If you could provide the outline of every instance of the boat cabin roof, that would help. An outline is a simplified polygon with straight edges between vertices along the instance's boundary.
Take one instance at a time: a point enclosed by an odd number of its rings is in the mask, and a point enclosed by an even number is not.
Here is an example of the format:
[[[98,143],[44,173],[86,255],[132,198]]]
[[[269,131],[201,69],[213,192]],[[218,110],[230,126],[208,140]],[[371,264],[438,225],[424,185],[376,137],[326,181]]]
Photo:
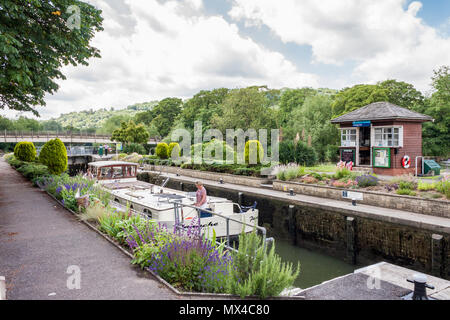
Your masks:
[[[101,167],[120,166],[135,166],[139,165],[137,163],[120,161],[98,161],[96,162],[92,162],[88,163],[89,166],[96,167]]]

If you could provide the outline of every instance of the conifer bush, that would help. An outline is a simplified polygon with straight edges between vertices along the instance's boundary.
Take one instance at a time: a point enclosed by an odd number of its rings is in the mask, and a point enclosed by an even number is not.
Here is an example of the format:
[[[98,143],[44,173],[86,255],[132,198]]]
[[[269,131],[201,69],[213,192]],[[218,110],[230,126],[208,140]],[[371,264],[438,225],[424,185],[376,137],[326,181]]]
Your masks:
[[[156,147],[155,152],[158,157],[158,158],[163,159],[167,159],[169,156],[169,146],[166,144],[168,143],[161,142],[163,143],[158,143]]]
[[[35,160],[36,156],[36,149],[33,143],[24,141],[22,142],[17,143],[14,149],[14,155],[17,159],[22,161],[31,162]]]
[[[260,164],[263,159],[264,154],[264,150],[261,144],[258,140],[250,140],[246,142],[245,146],[244,155],[245,161],[248,165],[250,161],[251,162],[253,162],[249,164]],[[256,160],[256,163],[252,163]]]
[[[68,162],[67,151],[65,145],[60,139],[56,138],[55,139],[49,140],[43,147],[40,153],[39,157],[39,161],[43,164],[47,166],[51,174],[59,175],[63,173],[67,168]]]
[[[168,157],[170,158],[175,157],[173,158],[177,158],[179,157],[181,153],[181,149],[178,143],[174,142],[173,142],[168,145]],[[174,154],[172,154],[172,152],[175,148]]]

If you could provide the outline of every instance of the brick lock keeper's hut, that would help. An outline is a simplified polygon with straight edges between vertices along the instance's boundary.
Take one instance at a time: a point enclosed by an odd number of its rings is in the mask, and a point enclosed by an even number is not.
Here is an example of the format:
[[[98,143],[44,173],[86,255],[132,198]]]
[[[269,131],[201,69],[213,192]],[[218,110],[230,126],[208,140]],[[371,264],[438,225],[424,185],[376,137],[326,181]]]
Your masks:
[[[375,174],[396,175],[415,173],[417,159],[417,172],[421,174],[422,159],[422,122],[433,121],[431,117],[398,106],[387,102],[375,102],[331,120],[332,123],[340,125],[341,134],[340,157],[343,162],[353,161],[354,165],[358,167],[372,167]]]

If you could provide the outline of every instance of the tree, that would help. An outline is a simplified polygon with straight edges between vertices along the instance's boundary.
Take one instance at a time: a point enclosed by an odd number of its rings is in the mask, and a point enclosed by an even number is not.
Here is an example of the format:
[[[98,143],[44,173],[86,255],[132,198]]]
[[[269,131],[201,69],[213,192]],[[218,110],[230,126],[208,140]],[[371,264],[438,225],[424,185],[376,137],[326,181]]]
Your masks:
[[[443,66],[436,70],[435,70],[432,79],[432,85],[435,91],[430,98],[426,100],[423,107],[416,111],[418,111],[433,117],[434,122],[425,122],[423,125],[423,152],[425,155],[440,156],[450,156],[450,66]]]
[[[8,108],[14,110],[34,112],[35,116],[39,114],[33,106],[40,105],[45,105],[44,94],[54,94],[59,87],[54,80],[66,78],[59,69],[64,65],[71,64],[75,66],[79,64],[86,65],[89,58],[94,57],[100,57],[99,50],[88,45],[96,31],[103,30],[101,26],[102,21],[101,12],[93,6],[84,2],[76,0],[31,0],[27,1],[11,0],[3,0],[0,5],[0,109]],[[75,23],[80,16],[81,20],[80,26]]]
[[[0,130],[13,130],[14,126],[14,123],[10,119],[0,116]]]
[[[387,101],[402,107],[410,109],[414,109],[423,104],[424,102],[424,97],[421,92],[415,89],[413,85],[408,83],[395,80],[392,79],[377,83],[379,87],[386,90],[387,96]]]
[[[144,123],[150,127],[157,130],[159,136],[166,137],[169,133],[173,124],[182,111],[182,100],[178,98],[165,98],[150,110],[140,113],[135,116],[136,121]]]
[[[264,91],[260,90],[260,87],[248,87],[250,88],[232,89],[222,103],[220,112],[212,117],[211,122],[214,127],[225,133],[227,129],[241,129],[246,130],[251,128],[257,130],[264,128],[269,130],[275,127],[275,120],[271,113],[273,112],[269,107],[269,102]]]
[[[299,108],[292,112],[290,119],[284,131],[285,139],[288,140],[293,141],[297,133],[305,132],[305,137],[311,136],[312,147],[316,150],[319,161],[330,160],[326,155],[327,154],[328,146],[334,146],[339,144],[339,132],[335,125],[330,122],[332,115],[332,101],[330,96],[326,95],[317,95],[306,98],[302,108]]]
[[[30,119],[22,116],[18,119],[14,121],[13,122],[14,126],[13,130],[24,131],[39,131],[43,128],[42,127],[38,120],[33,119]]]
[[[220,106],[226,97],[230,89],[220,88],[209,91],[205,90],[201,91],[195,95],[185,103],[183,108],[182,115],[183,122],[186,128],[193,129],[195,121],[202,121],[204,130],[209,129],[210,121],[213,115],[220,112]]]
[[[355,110],[371,103],[383,101],[389,101],[388,97],[388,93],[387,89],[384,89],[377,85],[365,85],[361,84],[348,88],[342,89],[335,97],[332,106],[333,113],[333,117],[339,116]]]
[[[60,123],[54,120],[49,120],[41,122],[42,128],[42,130],[47,131],[62,131],[63,129],[63,128]]]
[[[124,122],[121,123],[121,127],[113,131],[111,139],[114,141],[118,141],[124,143],[138,143],[142,144],[147,142],[149,138],[149,135],[143,124],[136,125],[131,119],[128,123]]]
[[[284,125],[286,124],[290,117],[292,112],[296,109],[302,107],[304,102],[307,97],[317,94],[317,91],[311,88],[306,87],[299,89],[289,89],[283,92],[280,102],[280,116],[281,124]]]
[[[121,127],[121,123],[123,122],[127,122],[131,119],[130,116],[126,115],[116,115],[109,117],[103,124],[101,128],[97,129],[97,133],[104,134],[111,134],[115,130]],[[137,122],[135,123],[139,123],[141,122]]]

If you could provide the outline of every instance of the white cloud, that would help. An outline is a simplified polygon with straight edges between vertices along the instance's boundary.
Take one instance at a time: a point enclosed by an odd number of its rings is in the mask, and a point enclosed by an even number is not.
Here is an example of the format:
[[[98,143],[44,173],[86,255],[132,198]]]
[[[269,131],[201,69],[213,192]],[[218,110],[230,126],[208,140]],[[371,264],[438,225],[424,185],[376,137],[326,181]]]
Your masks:
[[[232,8],[229,14],[234,20],[242,20],[251,25],[267,25],[284,43],[291,42],[312,47],[314,62],[319,63],[342,65],[346,61],[356,62],[354,77],[369,82],[374,82],[388,78],[395,78],[412,83],[422,90],[426,89],[433,70],[442,64],[450,64],[450,39],[441,36],[432,28],[424,23],[417,15],[423,4],[415,0],[404,10],[405,0],[324,0],[320,1],[310,0],[297,1],[293,0],[276,1],[266,0],[234,0]]]
[[[300,72],[294,64],[286,59],[282,54],[266,49],[249,38],[245,38],[239,35],[237,26],[218,16],[207,16],[203,14],[203,4],[201,0],[171,1],[132,0],[124,1],[96,0],[90,2],[103,10],[104,22],[104,31],[96,35],[91,44],[101,50],[102,59],[91,59],[88,67],[81,66],[64,68],[63,72],[68,80],[60,81],[60,89],[56,95],[46,97],[47,108],[53,115],[79,109],[109,107],[123,107],[132,103],[164,98],[169,96],[188,97],[203,89],[211,89],[217,87],[236,87],[260,84],[266,84],[270,87],[285,87],[318,86],[318,76]]]

